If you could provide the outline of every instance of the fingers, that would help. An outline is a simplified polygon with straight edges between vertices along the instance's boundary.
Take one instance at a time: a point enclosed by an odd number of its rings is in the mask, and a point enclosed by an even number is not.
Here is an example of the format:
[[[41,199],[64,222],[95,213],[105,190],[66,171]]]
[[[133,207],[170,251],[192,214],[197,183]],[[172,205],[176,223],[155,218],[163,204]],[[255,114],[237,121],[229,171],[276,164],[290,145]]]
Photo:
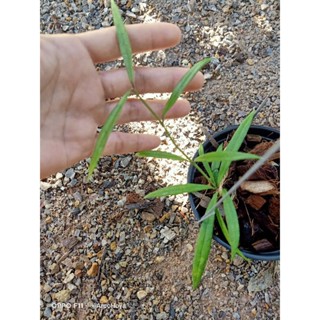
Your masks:
[[[179,28],[173,24],[165,23],[154,23],[150,24],[139,24],[126,26],[130,41],[133,53],[163,49],[174,46],[180,42],[181,33]],[[87,49],[91,57],[95,63],[115,60],[121,56],[117,40],[115,27],[107,28],[79,34],[77,36],[82,42]]]
[[[134,134],[118,132],[113,132],[110,136],[104,150],[103,155],[124,154],[141,151],[148,150],[155,148],[159,145],[161,141],[159,137],[151,135],[143,134]]]
[[[139,93],[157,93],[172,92],[175,87],[183,76],[189,69],[176,67],[166,68],[159,68],[139,67],[135,69],[135,87]],[[104,72],[100,72],[100,75],[106,98],[113,98],[122,96],[127,91],[131,88],[131,86],[125,69],[120,69],[116,70],[112,70]],[[188,85],[184,91],[193,91],[198,90],[203,86],[204,80],[202,73],[198,72],[197,74]]]
[[[121,124],[138,121],[149,121],[156,120],[154,116],[150,112],[142,103],[140,100],[134,99],[129,99],[123,108],[121,115],[118,121],[118,124]],[[172,119],[185,116],[190,112],[190,103],[186,100],[178,100],[172,108],[166,115],[166,119]],[[154,112],[155,112],[160,118],[167,100],[147,100],[147,102]],[[104,124],[112,109],[116,106],[116,102],[107,103],[105,107],[104,118],[98,120],[98,125],[101,126]]]

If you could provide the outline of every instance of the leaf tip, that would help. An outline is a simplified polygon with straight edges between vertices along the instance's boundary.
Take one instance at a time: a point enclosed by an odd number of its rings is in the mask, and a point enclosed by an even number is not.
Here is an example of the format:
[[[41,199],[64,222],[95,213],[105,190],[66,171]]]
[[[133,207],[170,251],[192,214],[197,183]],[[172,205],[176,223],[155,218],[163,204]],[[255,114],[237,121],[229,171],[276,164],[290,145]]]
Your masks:
[[[148,193],[148,194],[144,196],[144,199],[150,199],[154,197],[150,194],[152,193]]]

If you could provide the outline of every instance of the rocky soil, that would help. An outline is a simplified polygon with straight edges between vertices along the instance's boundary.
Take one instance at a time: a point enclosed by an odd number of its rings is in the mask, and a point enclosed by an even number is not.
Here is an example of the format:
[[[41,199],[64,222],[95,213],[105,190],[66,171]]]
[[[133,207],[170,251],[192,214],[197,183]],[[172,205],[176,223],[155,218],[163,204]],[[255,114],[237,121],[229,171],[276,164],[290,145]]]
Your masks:
[[[279,262],[243,261],[240,257],[231,263],[229,253],[214,242],[200,289],[193,291],[191,287],[191,267],[198,226],[189,207],[186,195],[151,201],[143,201],[143,195],[159,187],[186,181],[187,166],[168,161],[143,159],[132,154],[102,158],[91,182],[85,182],[88,164],[86,160],[41,182],[40,203],[41,225],[41,319],[280,319]],[[185,95],[193,105],[190,115],[182,119],[168,121],[168,127],[184,150],[192,157],[199,143],[205,140],[203,126],[212,132],[240,122],[246,114],[268,97],[266,105],[254,123],[280,127],[280,98],[278,88],[270,95],[279,78],[280,68],[280,6],[278,1],[268,0],[231,1],[227,0],[196,1],[164,0],[120,0],[118,4],[127,23],[151,23],[155,21],[173,22],[179,26],[183,35],[180,45],[168,50],[136,55],[136,65],[161,66],[188,66],[205,57],[212,56],[212,63],[203,70],[206,81],[203,89],[199,92]],[[77,33],[112,26],[109,1],[88,0],[41,1],[40,33]],[[166,139],[162,129],[154,122],[125,124],[118,130],[159,134],[163,142],[161,150],[173,151],[174,147]],[[119,64],[99,65],[106,69]]]

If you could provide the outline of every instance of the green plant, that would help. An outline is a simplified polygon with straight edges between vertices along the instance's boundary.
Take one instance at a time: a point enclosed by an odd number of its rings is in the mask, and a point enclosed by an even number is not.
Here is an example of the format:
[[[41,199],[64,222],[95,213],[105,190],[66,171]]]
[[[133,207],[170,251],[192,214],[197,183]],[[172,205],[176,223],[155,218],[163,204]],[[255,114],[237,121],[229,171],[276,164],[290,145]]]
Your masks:
[[[192,270],[193,288],[197,288],[199,284],[207,262],[211,246],[214,223],[216,218],[224,235],[231,247],[231,260],[237,254],[244,257],[239,248],[240,235],[238,218],[235,206],[229,191],[225,189],[224,183],[228,175],[230,166],[233,161],[248,159],[257,160],[259,156],[249,153],[238,152],[241,146],[257,111],[250,112],[237,129],[226,147],[220,145],[216,151],[204,154],[202,144],[199,149],[199,156],[192,160],[179,146],[168,130],[165,124],[165,114],[171,109],[186,87],[196,74],[200,70],[211,61],[211,58],[205,58],[194,65],[183,77],[173,91],[163,110],[161,117],[156,114],[136,89],[134,83],[134,72],[131,45],[117,5],[111,0],[111,7],[119,45],[130,82],[132,87],[120,100],[105,123],[99,135],[90,163],[88,177],[90,177],[98,162],[109,136],[117,122],[126,101],[130,95],[135,95],[152,114],[165,131],[167,136],[175,146],[180,153],[179,155],[157,150],[138,152],[137,155],[143,157],[165,158],[177,161],[186,161],[197,169],[206,180],[206,184],[198,184],[192,183],[169,186],[150,193],[145,196],[147,199],[172,195],[195,192],[206,190],[211,190],[213,194],[200,227],[198,238],[196,244]],[[225,221],[217,205],[222,202],[225,216]]]

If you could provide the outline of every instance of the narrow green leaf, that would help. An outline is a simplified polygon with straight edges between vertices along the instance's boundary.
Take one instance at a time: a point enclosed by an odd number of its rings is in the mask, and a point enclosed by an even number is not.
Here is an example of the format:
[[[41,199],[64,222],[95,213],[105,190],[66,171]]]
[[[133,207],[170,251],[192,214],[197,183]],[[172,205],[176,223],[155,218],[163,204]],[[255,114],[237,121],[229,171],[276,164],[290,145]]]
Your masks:
[[[116,106],[111,112],[100,132],[92,155],[90,164],[89,169],[88,178],[91,176],[93,171],[96,167],[100,157],[103,151],[107,141],[114,127],[115,126],[120,115],[123,107],[127,99],[130,94],[130,91],[129,91],[125,93],[125,94],[119,101]]]
[[[168,152],[157,150],[149,150],[145,151],[137,152],[136,155],[140,157],[149,157],[160,158],[164,158],[174,160],[182,161],[186,161],[187,160],[182,157]]]
[[[225,150],[232,151],[238,151],[246,136],[252,122],[253,118],[255,114],[255,111],[252,111],[252,112],[248,114],[246,118],[244,119],[236,130],[233,136],[226,147]]]
[[[221,215],[219,210],[217,209],[216,208],[216,212],[215,214],[217,218],[217,220],[221,229],[222,232],[228,243],[230,244],[230,238],[228,230],[226,225]]]
[[[203,165],[213,185],[215,185],[215,179],[209,163],[207,162],[203,162]],[[198,150],[200,156],[204,155],[204,149],[202,144],[200,144],[199,148],[199,152]]]
[[[217,208],[215,214],[217,218],[218,223],[225,238],[230,245],[230,238],[229,233],[227,229],[227,227],[222,217],[221,216],[220,212]],[[246,261],[250,261],[250,259],[244,256],[240,249],[238,248],[237,247],[236,254],[237,254]]]
[[[111,5],[112,13],[114,24],[116,28],[116,32],[119,46],[121,54],[122,55],[127,72],[129,80],[130,80],[132,86],[134,86],[134,71],[132,59],[132,51],[130,42],[129,37],[124,24],[122,20],[120,12],[118,7],[114,1],[115,0],[111,0]]]
[[[192,281],[193,289],[196,289],[199,285],[204,271],[206,266],[210,251],[211,247],[213,231],[214,220],[215,216],[213,215],[201,223],[199,234],[196,243],[195,248],[195,252],[193,261],[192,274]],[[215,193],[208,205],[207,211],[215,205],[217,201],[217,193]]]
[[[162,118],[164,119],[168,111],[169,111],[180,96],[181,95],[188,84],[193,78],[197,73],[199,71],[208,63],[211,61],[211,58],[206,58],[196,63],[183,77],[177,85],[173,91],[169,99],[166,104],[162,114]]]
[[[254,154],[232,151],[216,151],[208,153],[201,155],[194,159],[195,162],[203,162],[222,161],[234,161],[250,159],[260,159],[260,157]]]
[[[223,206],[226,218],[227,225],[228,229],[229,239],[228,241],[231,247],[231,260],[233,260],[240,242],[240,231],[238,217],[234,204],[230,196],[227,196],[223,203]],[[223,196],[227,194],[227,190],[225,189],[224,188],[222,192]]]
[[[218,222],[222,232],[225,238],[230,245],[230,237],[229,232],[225,223],[225,222],[222,217],[219,210],[217,208],[215,214],[217,218],[217,220]]]
[[[215,161],[213,162],[212,162],[211,166],[211,170],[212,170],[215,181],[215,185],[218,186],[219,186],[218,178],[218,174],[221,163],[220,161]],[[215,151],[220,152],[223,150],[223,144],[220,144],[217,149],[217,150]]]
[[[244,119],[236,130],[228,144],[226,148],[224,149],[227,151],[238,151],[246,136],[250,127],[256,112],[254,110]],[[223,179],[227,173],[229,169],[231,163],[230,161],[226,161],[221,164],[218,176],[218,183],[220,184]]]
[[[193,192],[205,190],[212,189],[212,187],[208,185],[200,184],[194,184],[191,183],[187,184],[175,185],[162,188],[150,193],[145,196],[146,199],[160,197],[164,196],[175,195],[185,193],[191,193]]]

